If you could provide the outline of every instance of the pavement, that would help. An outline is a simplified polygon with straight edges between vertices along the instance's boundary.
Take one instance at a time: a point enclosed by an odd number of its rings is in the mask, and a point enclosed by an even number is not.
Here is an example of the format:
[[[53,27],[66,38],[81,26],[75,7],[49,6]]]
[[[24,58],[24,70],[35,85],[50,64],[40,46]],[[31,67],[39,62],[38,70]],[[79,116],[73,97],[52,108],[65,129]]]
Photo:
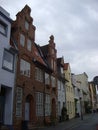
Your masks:
[[[81,124],[87,121],[91,121],[89,120],[92,119],[95,115],[96,114],[93,113],[89,114],[83,115],[83,120],[80,118],[82,117],[71,119],[67,121],[59,123],[54,126],[50,126],[42,128],[38,128],[37,130],[55,130],[53,129],[58,130],[69,130],[75,127],[77,127],[77,125]],[[98,116],[97,112],[96,115],[97,116]],[[97,126],[98,128],[98,125]],[[98,130],[98,129],[97,128],[97,130]]]

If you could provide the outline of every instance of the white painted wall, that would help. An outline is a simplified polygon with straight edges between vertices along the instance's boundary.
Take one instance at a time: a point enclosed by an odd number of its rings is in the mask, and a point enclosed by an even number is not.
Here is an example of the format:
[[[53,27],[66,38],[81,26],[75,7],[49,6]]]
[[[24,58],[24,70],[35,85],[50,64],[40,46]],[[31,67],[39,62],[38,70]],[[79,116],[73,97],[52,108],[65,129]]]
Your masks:
[[[65,89],[63,88],[65,88],[63,83],[61,81],[61,85],[59,89],[58,87],[58,102],[60,102],[60,113],[57,114],[60,116],[61,116],[61,112],[63,107],[63,103],[65,103]]]
[[[5,86],[6,92],[5,100],[5,104],[4,119],[4,124],[6,124],[11,125],[12,123],[13,106],[13,97],[14,87],[15,73],[12,73],[6,70],[2,69],[2,65],[3,57],[4,48],[9,49],[10,45],[9,46],[10,42],[10,38],[11,24],[6,18],[7,17],[10,18],[9,15],[9,13],[5,11],[1,6],[0,8],[0,12],[1,12],[5,15],[7,16],[5,17],[4,15],[3,17],[0,13],[0,19],[8,26],[7,35],[8,36],[5,36],[0,33],[0,84]]]

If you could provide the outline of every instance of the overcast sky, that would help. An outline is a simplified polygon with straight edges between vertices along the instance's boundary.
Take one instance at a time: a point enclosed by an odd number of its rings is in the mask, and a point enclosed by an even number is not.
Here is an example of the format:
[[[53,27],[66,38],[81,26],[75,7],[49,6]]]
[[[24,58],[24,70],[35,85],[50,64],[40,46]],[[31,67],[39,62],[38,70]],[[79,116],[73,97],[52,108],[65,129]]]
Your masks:
[[[31,14],[34,20],[33,23],[36,27],[36,35],[35,39],[36,43],[40,45],[44,45],[48,43],[50,35],[54,35],[56,44],[57,52],[58,57],[64,56],[65,63],[70,63],[70,65],[72,73],[79,74],[86,72],[88,76],[89,81],[91,81],[92,80],[94,76],[98,75],[98,0],[19,0],[16,1],[12,0],[0,0],[0,5],[10,13],[10,17],[14,19],[16,18],[16,14],[27,4],[29,5],[32,11]]]

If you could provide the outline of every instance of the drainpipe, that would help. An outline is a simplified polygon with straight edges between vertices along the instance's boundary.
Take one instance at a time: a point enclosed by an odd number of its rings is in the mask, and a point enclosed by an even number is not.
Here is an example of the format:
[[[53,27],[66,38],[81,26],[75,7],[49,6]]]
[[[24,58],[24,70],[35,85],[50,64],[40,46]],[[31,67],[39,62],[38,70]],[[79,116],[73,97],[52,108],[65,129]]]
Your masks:
[[[46,99],[45,88],[46,87],[45,82],[45,72],[43,78],[44,76],[44,86],[43,95],[44,93],[43,98],[43,104],[44,116],[44,126],[46,124],[45,117],[45,104],[46,100],[44,99]]]

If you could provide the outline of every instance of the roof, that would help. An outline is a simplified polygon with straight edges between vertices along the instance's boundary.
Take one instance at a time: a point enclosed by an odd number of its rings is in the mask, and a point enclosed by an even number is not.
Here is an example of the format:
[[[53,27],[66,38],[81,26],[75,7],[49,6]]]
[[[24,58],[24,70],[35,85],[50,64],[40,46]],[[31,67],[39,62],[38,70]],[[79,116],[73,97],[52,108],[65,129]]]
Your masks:
[[[42,64],[45,70],[45,67],[48,71],[49,69],[49,72],[52,72],[52,70],[48,63],[47,58],[45,58],[43,51],[42,51],[40,46],[35,43],[34,50],[34,57],[33,61],[36,63],[37,63],[42,66]],[[44,51],[46,51],[45,48]]]
[[[0,6],[0,15],[5,18],[8,22],[12,23],[12,19],[10,18],[10,14],[5,10],[3,10],[5,9]]]
[[[64,63],[64,70],[68,70],[69,63]]]
[[[35,43],[33,47],[33,53],[34,59],[35,59],[42,64],[46,66],[46,64],[43,59],[43,57],[42,59],[43,55],[41,51],[39,46]]]
[[[64,61],[63,57],[59,57],[61,58],[57,58],[57,65],[60,66],[64,67]]]
[[[61,58],[57,58],[57,65],[60,65],[61,63]]]
[[[48,45],[44,45],[46,46],[42,46],[40,47],[45,57],[46,55],[47,57],[48,51]]]

